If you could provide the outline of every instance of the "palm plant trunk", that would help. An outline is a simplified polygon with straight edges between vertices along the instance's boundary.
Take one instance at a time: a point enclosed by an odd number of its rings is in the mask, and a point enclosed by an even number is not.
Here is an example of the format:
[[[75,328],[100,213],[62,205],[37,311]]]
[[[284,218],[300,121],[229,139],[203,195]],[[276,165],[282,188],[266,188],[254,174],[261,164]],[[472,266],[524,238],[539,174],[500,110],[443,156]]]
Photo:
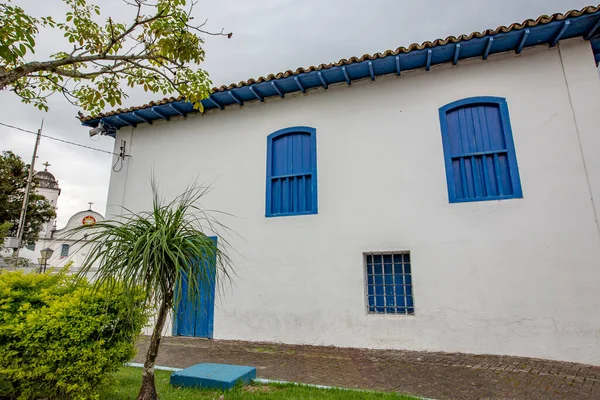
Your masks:
[[[161,304],[157,317],[154,329],[152,334],[143,369],[142,383],[140,391],[136,400],[158,400],[158,397],[155,386],[154,373],[154,368],[157,355],[167,314],[169,310],[169,303],[168,299],[164,299]]]

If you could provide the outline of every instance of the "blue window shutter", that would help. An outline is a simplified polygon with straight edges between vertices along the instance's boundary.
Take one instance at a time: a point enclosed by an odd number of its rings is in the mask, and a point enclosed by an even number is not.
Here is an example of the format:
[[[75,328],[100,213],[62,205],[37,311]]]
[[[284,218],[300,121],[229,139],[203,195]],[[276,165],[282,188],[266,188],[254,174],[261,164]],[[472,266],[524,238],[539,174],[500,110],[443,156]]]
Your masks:
[[[63,244],[61,247],[61,257],[67,257],[69,254],[69,250],[70,246],[67,244]]]
[[[266,217],[294,215],[313,214],[318,213],[317,199],[316,129],[308,127],[292,127],[277,131],[267,137],[267,171],[266,194]]]
[[[522,192],[506,99],[495,97],[473,97],[451,103],[439,109],[449,197],[451,203],[460,202],[522,198]]]

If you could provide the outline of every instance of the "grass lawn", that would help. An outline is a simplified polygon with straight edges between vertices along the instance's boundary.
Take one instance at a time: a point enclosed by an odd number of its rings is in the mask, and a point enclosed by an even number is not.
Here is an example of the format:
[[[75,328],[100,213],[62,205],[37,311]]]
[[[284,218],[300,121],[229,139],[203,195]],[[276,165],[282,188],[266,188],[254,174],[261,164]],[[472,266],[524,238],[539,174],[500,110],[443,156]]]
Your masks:
[[[416,398],[408,396],[392,393],[366,392],[335,389],[321,389],[290,384],[275,384],[263,385],[258,383],[243,387],[238,387],[226,392],[209,390],[173,388],[169,383],[170,372],[157,370],[155,375],[157,390],[161,400],[214,399],[218,399],[222,395],[224,400],[245,399],[325,399],[332,400],[336,399],[343,400],[373,399],[392,400],[416,400]],[[104,389],[101,394],[101,400],[134,400],[140,388],[142,368],[124,367],[114,375],[110,386]]]

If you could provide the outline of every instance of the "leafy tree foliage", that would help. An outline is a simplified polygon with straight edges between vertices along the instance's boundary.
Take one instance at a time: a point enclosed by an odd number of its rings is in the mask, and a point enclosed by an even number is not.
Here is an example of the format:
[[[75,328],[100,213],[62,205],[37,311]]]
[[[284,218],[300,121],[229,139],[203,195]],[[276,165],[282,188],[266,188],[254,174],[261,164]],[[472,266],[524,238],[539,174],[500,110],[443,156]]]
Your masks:
[[[12,226],[12,223],[11,223],[7,221],[5,222],[0,223],[0,249],[1,251],[5,239],[8,235],[8,232]]]
[[[6,236],[16,236],[23,201],[28,177],[29,165],[26,165],[21,158],[10,151],[4,151],[0,159],[0,226],[4,226]],[[37,241],[39,232],[43,224],[56,216],[53,206],[42,196],[35,192],[38,185],[38,180],[34,177],[28,203],[26,218],[26,224],[23,235],[22,246]]]
[[[192,25],[192,12],[194,1],[187,7],[187,0],[158,0],[151,3],[144,0],[125,0],[125,3],[135,8],[135,18],[128,22],[122,22],[113,17],[103,18],[99,6],[91,4],[86,0],[62,0],[70,9],[63,20],[56,20],[50,16],[36,18],[9,1],[0,3],[0,89],[10,89],[24,102],[32,104],[42,110],[48,110],[47,97],[54,93],[61,93],[71,102],[92,113],[97,113],[109,105],[113,107],[127,97],[125,87],[141,87],[146,91],[166,94],[177,92],[200,109],[202,99],[208,96],[211,83],[206,72],[196,66],[204,60],[203,40],[201,35],[207,34],[231,37],[232,33],[212,33],[203,29],[204,24]],[[31,61],[40,28],[60,30],[67,42],[65,50],[52,55],[49,61]]]

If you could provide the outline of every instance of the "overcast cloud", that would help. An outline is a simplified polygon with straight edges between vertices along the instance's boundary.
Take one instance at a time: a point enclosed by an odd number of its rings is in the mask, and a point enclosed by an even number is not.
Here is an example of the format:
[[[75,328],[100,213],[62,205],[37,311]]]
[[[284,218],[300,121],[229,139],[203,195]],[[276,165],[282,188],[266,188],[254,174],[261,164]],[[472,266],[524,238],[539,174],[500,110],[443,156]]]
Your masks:
[[[243,0],[215,1],[199,0],[195,10],[195,19],[200,22],[208,18],[208,30],[234,32],[233,38],[206,37],[206,61],[204,66],[216,86],[278,72],[386,50],[434,39],[493,28],[542,15],[584,8],[590,1],[566,0],[505,0],[501,1],[469,0],[444,1],[438,0]],[[62,192],[58,204],[58,228],[64,226],[71,215],[87,207],[87,202],[92,201],[94,209],[104,214],[111,166],[111,156],[42,138],[37,166],[46,161],[52,164],[49,170],[58,178]],[[45,134],[112,151],[113,139],[106,137],[90,139],[87,128],[81,126],[75,116],[78,110],[58,95],[51,99],[49,112],[45,113],[23,104],[9,92],[0,92],[0,122],[36,131],[43,117]],[[30,162],[35,136],[0,126],[0,149],[13,151]],[[35,16],[48,15],[59,17],[64,14],[65,9],[60,0],[12,0]],[[48,55],[70,47],[58,32],[40,32],[35,58],[41,60]],[[87,0],[102,6],[102,16],[128,22],[133,9],[120,0]],[[139,104],[162,97],[135,91],[126,102],[126,106]]]

